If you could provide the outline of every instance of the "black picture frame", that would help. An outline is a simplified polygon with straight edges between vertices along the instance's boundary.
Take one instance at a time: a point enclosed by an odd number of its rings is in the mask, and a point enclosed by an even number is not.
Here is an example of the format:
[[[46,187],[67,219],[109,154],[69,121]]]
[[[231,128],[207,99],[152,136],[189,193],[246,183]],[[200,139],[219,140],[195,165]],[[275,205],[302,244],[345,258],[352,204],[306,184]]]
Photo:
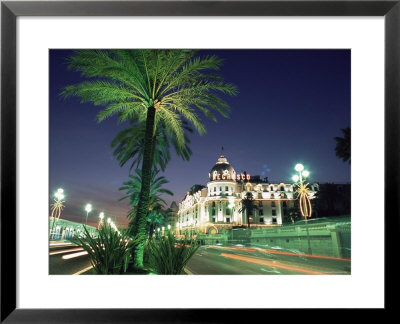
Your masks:
[[[16,111],[16,19],[20,16],[384,16],[385,22],[385,195],[385,311],[394,309],[394,292],[398,279],[394,267],[389,266],[391,260],[397,256],[395,244],[390,244],[399,234],[399,159],[400,151],[399,140],[400,116],[400,0],[360,1],[286,1],[261,0],[257,1],[72,1],[1,1],[1,244],[1,322],[10,323],[126,323],[131,322],[140,323],[155,322],[159,323],[236,322],[245,309],[207,309],[44,309],[16,309],[17,296],[16,291],[16,213],[17,209],[16,182]],[[266,315],[266,309],[251,309],[251,318],[255,319]],[[247,308],[246,316],[250,315]]]

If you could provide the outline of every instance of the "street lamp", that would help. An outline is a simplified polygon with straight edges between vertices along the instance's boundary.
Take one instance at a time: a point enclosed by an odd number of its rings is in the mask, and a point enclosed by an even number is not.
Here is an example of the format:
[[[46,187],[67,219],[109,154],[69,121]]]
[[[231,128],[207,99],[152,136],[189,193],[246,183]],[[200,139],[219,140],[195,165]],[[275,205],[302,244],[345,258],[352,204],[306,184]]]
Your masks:
[[[295,169],[298,173],[298,175],[294,175],[292,178],[293,181],[298,184],[297,192],[299,196],[299,201],[300,211],[305,220],[305,225],[307,233],[308,245],[308,254],[312,254],[309,234],[307,219],[311,217],[312,213],[312,209],[311,202],[309,196],[309,192],[308,183],[304,183],[303,180],[307,178],[310,174],[309,171],[305,170],[303,164],[296,164]]]
[[[51,211],[50,220],[52,220],[52,228],[50,234],[51,236],[51,232],[53,232],[55,224],[58,220],[60,218],[61,212],[64,207],[64,204],[63,206],[65,196],[64,195],[64,190],[61,188],[59,188],[54,195],[54,203],[50,206],[52,206]]]
[[[99,223],[98,228],[99,230],[100,226],[103,222],[104,216],[104,212],[100,212],[99,216],[100,220]]]
[[[92,210],[92,206],[91,204],[87,204],[85,207],[86,215],[86,226],[87,224],[88,215]]]

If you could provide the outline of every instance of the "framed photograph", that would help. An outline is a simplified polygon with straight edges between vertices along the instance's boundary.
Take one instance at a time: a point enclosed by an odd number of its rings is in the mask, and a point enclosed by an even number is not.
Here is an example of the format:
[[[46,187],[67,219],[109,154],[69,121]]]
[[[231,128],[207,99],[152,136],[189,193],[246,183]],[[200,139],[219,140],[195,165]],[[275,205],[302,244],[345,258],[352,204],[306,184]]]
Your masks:
[[[390,262],[395,254],[393,240],[398,234],[399,97],[400,9],[399,1],[265,1],[127,1],[121,2],[3,1],[1,7],[1,136],[2,140],[1,253],[1,320],[7,323],[34,322],[224,322],[247,310],[263,317],[269,309],[391,309],[394,272]]]

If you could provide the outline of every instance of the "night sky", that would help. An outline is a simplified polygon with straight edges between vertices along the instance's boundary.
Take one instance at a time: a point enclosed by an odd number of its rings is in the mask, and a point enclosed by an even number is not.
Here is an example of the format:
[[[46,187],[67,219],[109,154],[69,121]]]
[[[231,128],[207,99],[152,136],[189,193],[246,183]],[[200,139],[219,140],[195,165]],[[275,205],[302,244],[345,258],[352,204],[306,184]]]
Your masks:
[[[174,192],[174,197],[164,196],[169,205],[172,201],[180,202],[192,184],[207,184],[209,172],[221,154],[221,146],[225,156],[237,172],[245,171],[253,175],[267,176],[271,182],[291,182],[294,165],[299,162],[303,163],[310,172],[310,182],[350,183],[350,165],[336,157],[334,136],[342,136],[341,129],[350,126],[351,102],[351,50],[206,50],[198,54],[215,54],[225,60],[220,72],[226,81],[235,84],[239,90],[239,95],[226,98],[231,107],[231,113],[228,119],[217,115],[218,123],[202,117],[208,133],[200,137],[197,133],[190,134],[192,154],[190,161],[186,162],[172,154],[172,159],[163,175],[170,181],[165,187]],[[62,212],[62,218],[80,222],[85,218],[84,204],[91,202],[94,209],[89,215],[88,224],[96,224],[100,210],[117,221],[117,226],[125,226],[128,222],[125,215],[130,208],[127,201],[117,202],[124,194],[117,189],[128,179],[129,165],[121,168],[112,154],[110,143],[119,131],[125,128],[127,124],[118,125],[116,117],[97,124],[96,115],[103,108],[81,103],[78,98],[63,99],[60,94],[63,87],[83,81],[79,73],[67,70],[65,59],[74,52],[66,50],[50,50],[50,197],[60,186],[65,190],[65,208]]]

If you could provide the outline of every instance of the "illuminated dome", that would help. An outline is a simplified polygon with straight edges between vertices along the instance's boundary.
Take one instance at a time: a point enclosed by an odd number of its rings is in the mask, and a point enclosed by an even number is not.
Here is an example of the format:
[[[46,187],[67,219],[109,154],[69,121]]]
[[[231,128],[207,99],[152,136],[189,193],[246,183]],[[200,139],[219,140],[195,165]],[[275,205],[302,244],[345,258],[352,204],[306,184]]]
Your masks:
[[[221,155],[214,166],[211,170],[209,174],[209,177],[210,181],[227,180],[232,180],[234,181],[236,177],[236,174],[234,169],[223,155]]]

